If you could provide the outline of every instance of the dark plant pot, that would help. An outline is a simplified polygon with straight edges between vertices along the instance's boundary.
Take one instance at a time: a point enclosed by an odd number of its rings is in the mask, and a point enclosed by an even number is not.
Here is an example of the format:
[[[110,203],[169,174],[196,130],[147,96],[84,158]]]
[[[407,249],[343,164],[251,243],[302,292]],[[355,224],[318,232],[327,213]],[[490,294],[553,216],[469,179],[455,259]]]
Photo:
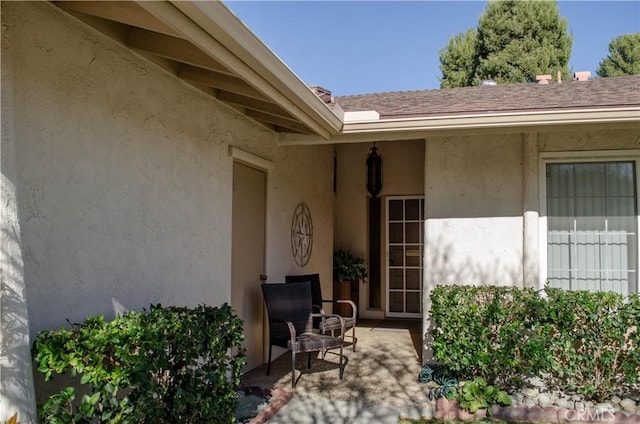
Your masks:
[[[341,282],[334,281],[333,290],[333,300],[352,300],[358,307],[359,291],[359,282],[355,282],[346,280]],[[334,313],[344,316],[352,316],[352,309],[350,305],[346,304],[334,304]]]

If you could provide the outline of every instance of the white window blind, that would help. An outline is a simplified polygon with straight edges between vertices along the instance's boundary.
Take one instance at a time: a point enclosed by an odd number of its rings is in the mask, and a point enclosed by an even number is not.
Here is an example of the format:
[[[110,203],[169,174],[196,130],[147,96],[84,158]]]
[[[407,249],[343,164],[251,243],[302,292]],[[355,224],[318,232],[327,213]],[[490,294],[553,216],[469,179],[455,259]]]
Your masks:
[[[637,192],[634,162],[592,162],[578,163],[547,164],[547,210],[548,218],[547,237],[548,279],[551,286],[572,290],[611,291],[626,295],[637,291],[637,250],[638,246],[637,225]]]

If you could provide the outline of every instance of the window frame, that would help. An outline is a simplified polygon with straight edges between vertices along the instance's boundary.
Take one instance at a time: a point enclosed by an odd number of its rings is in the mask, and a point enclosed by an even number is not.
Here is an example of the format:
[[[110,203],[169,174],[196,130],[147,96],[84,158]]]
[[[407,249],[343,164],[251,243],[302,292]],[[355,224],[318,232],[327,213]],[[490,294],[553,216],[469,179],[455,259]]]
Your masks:
[[[556,164],[615,162],[634,162],[636,179],[635,183],[636,209],[636,227],[640,233],[640,149],[635,150],[615,150],[568,152],[545,152],[539,154],[539,203],[540,207],[539,214],[539,251],[540,255],[539,266],[539,289],[544,289],[548,275],[548,259],[547,232],[548,228],[547,205],[547,191],[546,170],[548,164]],[[640,237],[637,237],[636,253],[637,252],[636,264],[640,268]],[[637,283],[636,291],[640,294],[640,269],[637,269]]]

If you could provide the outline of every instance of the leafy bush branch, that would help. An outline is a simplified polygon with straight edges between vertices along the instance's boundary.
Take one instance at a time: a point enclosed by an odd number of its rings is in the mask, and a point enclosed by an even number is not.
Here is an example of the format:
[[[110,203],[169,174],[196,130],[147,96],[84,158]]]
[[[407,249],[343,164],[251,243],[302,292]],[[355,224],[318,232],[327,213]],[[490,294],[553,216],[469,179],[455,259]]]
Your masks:
[[[35,340],[32,353],[39,370],[49,381],[57,374],[79,375],[84,395],[78,396],[74,387],[69,387],[50,397],[39,409],[40,421],[48,423],[167,423],[180,422],[185,423],[234,422],[237,403],[235,391],[246,358],[240,345],[243,339],[242,322],[225,303],[220,307],[199,306],[193,309],[155,305],[148,311],[127,313],[107,323],[103,317],[90,317],[82,324],[75,325],[70,329],[42,332]]]
[[[432,332],[434,357],[444,366],[467,381],[480,376],[487,382],[500,388],[521,388],[528,377],[546,375],[547,384],[591,398],[608,397],[621,389],[640,390],[640,295],[634,294],[626,299],[615,293],[574,292],[550,288],[545,289],[546,297],[531,289],[519,289],[511,287],[443,285],[435,288],[431,295],[432,303],[431,316],[435,327]]]

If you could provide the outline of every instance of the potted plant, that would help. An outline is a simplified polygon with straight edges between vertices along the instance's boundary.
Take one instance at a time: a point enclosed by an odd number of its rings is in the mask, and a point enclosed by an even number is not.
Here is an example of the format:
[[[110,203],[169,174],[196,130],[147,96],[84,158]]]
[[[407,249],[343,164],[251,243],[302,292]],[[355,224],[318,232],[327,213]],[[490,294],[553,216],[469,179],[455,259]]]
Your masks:
[[[355,256],[349,251],[341,250],[334,251],[333,262],[334,287],[333,294],[334,300],[352,300],[357,306],[359,299],[359,282],[363,280],[367,275],[367,269],[363,258]],[[338,304],[334,306],[334,311],[342,315],[351,316],[350,306],[343,304]]]

